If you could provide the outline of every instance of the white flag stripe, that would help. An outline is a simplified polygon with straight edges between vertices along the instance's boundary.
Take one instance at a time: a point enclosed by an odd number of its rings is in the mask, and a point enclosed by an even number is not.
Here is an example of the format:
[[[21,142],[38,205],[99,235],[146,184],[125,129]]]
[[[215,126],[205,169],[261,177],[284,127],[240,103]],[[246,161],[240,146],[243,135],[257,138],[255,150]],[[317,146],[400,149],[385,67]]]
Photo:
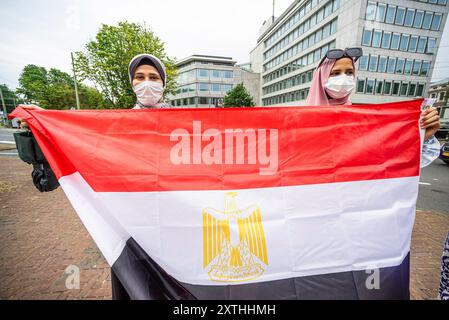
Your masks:
[[[263,274],[250,282],[258,282],[320,274],[369,269],[373,267],[387,267],[399,265],[409,252],[412,227],[414,220],[419,177],[402,178],[270,188],[236,190],[235,201],[239,210],[254,205],[260,209],[262,229],[249,230],[258,234],[263,230],[265,235],[268,265],[253,257],[264,269]],[[117,251],[130,236],[167,272],[181,282],[204,285],[224,285],[210,279],[207,268],[203,268],[203,210],[207,208],[224,209],[226,190],[150,192],[93,192],[80,175],[77,173],[60,179],[61,185],[111,266],[118,256]],[[116,232],[111,237],[111,230]],[[255,241],[254,246],[261,244]]]

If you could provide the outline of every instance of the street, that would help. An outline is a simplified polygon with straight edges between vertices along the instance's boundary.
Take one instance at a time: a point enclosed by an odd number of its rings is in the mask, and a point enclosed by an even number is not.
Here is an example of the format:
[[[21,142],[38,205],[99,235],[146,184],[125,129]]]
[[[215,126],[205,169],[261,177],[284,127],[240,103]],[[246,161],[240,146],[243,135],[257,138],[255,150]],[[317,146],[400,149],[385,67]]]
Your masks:
[[[420,189],[417,207],[418,209],[449,214],[449,165],[438,159],[432,163],[433,164],[421,170]]]
[[[13,149],[10,148],[11,143],[14,143],[14,140],[13,133],[18,130],[14,129],[10,129],[0,128],[0,156],[13,156],[13,157],[17,156],[17,150]]]

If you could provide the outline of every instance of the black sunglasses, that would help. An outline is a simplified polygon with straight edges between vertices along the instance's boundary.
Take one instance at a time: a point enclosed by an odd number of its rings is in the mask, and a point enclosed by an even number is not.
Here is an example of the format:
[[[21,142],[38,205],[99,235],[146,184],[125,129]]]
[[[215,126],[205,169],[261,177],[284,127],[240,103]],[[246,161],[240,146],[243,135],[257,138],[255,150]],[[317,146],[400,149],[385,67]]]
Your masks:
[[[355,48],[337,49],[332,49],[327,51],[327,52],[320,62],[321,63],[317,66],[319,67],[324,62],[326,58],[329,59],[339,59],[344,57],[348,57],[353,59],[355,63],[363,54],[363,49],[359,47],[353,47]]]

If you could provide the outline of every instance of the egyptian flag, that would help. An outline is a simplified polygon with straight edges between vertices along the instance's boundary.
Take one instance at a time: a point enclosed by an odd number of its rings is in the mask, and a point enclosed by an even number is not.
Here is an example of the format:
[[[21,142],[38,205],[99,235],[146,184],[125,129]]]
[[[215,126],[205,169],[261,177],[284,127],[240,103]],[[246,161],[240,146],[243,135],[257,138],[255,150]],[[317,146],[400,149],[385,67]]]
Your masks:
[[[271,107],[264,108],[53,111],[29,111],[19,108],[10,116],[25,118],[72,205],[131,299],[409,299],[409,256],[420,170],[421,133],[419,127],[421,100],[388,104],[314,107]]]

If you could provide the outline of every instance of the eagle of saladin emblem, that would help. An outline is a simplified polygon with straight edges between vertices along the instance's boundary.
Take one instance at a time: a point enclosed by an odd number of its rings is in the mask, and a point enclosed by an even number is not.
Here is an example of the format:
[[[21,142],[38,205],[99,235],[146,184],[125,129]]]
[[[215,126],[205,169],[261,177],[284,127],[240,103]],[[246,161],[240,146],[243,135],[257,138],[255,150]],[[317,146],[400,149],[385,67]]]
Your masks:
[[[244,209],[238,209],[235,200],[237,192],[228,192],[225,196],[224,210],[222,211],[211,208],[205,208],[203,211],[203,267],[207,269],[209,277],[212,281],[223,282],[240,282],[254,279],[262,275],[264,271],[264,267],[268,265],[267,248],[259,207],[255,205],[250,206]]]

